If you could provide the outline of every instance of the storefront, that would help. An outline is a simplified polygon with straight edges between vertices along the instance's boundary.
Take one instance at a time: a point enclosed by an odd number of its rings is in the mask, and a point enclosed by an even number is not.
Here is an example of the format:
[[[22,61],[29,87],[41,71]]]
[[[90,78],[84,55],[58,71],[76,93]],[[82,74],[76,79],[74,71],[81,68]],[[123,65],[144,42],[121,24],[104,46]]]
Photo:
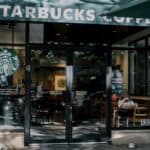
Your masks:
[[[122,128],[145,128],[149,127],[149,86],[149,41],[149,28],[150,21],[146,18],[133,18],[133,16],[123,17],[113,16],[109,13],[113,13],[124,6],[133,6],[133,1],[129,0],[125,3],[120,0],[109,1],[103,0],[97,0],[93,1],[89,0],[52,0],[14,1],[0,1],[0,67],[0,86],[1,94],[0,98],[1,108],[0,116],[1,121],[0,126],[0,130],[24,130],[25,143],[26,145],[32,142],[92,142],[111,142],[111,133],[112,127]],[[112,94],[120,95],[124,90],[125,88],[133,100],[141,106],[143,118],[137,119],[139,113],[135,114],[134,118],[128,118],[127,126],[121,126],[122,122],[116,115],[117,101],[112,98]]]

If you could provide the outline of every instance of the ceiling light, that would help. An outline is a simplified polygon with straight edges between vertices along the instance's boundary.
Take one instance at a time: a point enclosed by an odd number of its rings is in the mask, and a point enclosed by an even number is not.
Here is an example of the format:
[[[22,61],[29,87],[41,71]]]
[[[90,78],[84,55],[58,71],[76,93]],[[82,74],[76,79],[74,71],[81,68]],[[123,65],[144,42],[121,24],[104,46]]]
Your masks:
[[[58,36],[60,36],[60,33],[55,34]]]
[[[116,30],[111,31],[114,33],[115,33],[118,31]]]
[[[80,43],[80,45],[84,45],[84,43]]]

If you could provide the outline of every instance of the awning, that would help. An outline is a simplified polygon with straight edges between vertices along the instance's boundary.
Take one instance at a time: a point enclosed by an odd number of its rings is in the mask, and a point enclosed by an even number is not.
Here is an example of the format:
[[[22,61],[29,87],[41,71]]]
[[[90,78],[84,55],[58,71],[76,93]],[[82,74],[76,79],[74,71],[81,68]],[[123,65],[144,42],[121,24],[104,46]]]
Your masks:
[[[121,6],[114,10],[107,13],[107,15],[113,16],[126,17],[142,18],[150,18],[150,0],[132,0],[132,1]]]
[[[141,26],[150,26],[150,15],[149,11],[150,5],[150,0],[56,0],[58,1],[50,0],[20,0],[22,1],[14,0],[13,1],[7,0],[0,0],[0,21],[18,21],[45,22],[64,23],[87,24],[95,24],[110,25],[114,25]]]

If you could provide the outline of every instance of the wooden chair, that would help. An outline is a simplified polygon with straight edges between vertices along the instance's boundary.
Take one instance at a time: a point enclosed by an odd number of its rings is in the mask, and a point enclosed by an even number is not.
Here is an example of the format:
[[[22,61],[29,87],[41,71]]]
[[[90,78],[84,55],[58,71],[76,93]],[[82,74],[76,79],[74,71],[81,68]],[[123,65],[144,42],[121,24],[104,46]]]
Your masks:
[[[141,119],[145,119],[148,118],[148,108],[144,106],[136,106],[134,112],[134,121],[133,119],[134,127],[135,127],[136,122],[141,122]]]
[[[117,127],[120,127],[121,123],[120,119],[121,121],[121,118],[118,114],[117,121]],[[129,123],[129,121],[131,117],[128,117],[124,120],[125,122],[126,127],[128,127]]]
[[[121,123],[120,119],[121,121],[121,119],[120,115],[119,117],[117,110],[119,109],[117,107],[113,107],[113,119],[112,120],[113,126],[120,127]]]
[[[115,106],[113,107],[112,108],[113,112],[113,116],[112,121],[114,127],[117,126],[118,126],[118,120],[117,107]]]
[[[121,122],[121,116],[119,116],[117,111],[118,109],[119,108],[115,107],[113,109],[113,117],[112,122],[113,120],[113,125],[117,127],[120,127],[122,123]],[[129,116],[127,116],[125,120],[124,119],[126,127],[130,126],[129,125],[129,121],[132,121],[133,123],[134,118],[133,120],[134,116],[134,112],[133,115]]]

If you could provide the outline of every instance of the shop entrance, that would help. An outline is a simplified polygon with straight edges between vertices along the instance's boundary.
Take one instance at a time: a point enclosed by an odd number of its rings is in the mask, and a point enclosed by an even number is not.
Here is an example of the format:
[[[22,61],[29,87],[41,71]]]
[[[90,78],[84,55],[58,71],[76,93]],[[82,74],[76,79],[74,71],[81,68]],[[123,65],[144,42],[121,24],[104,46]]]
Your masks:
[[[44,44],[39,45],[33,44],[29,51],[31,54],[31,87],[32,91],[31,98],[31,124],[30,129],[31,141],[36,142],[99,142],[108,141],[111,137],[111,133],[112,125],[116,126],[117,121],[114,122],[114,111],[117,106],[117,102],[113,103],[111,97],[112,92],[116,95],[116,91],[112,91],[113,84],[112,77],[113,71],[117,72],[119,67],[119,72],[120,74],[120,69],[125,68],[123,73],[127,73],[128,67],[127,62],[129,56],[124,50],[129,48],[127,47],[122,47],[122,50],[118,54],[119,45],[112,44],[116,42],[129,34],[129,31],[136,32],[142,30],[138,28],[134,30],[129,27],[99,26],[92,26],[60,24],[44,24]],[[49,108],[41,111],[41,107],[38,103],[45,100],[50,103],[44,106]],[[126,84],[125,87],[122,80],[121,88],[125,88],[127,89],[130,83],[128,85],[127,75],[124,74],[123,78]],[[134,46],[131,50],[137,50]],[[44,100],[40,99],[44,96]],[[51,99],[55,102],[51,103]],[[62,81],[57,83],[58,80]],[[118,66],[119,62],[121,66]],[[102,37],[98,35],[103,35]]]
[[[106,125],[106,69],[107,63],[106,56],[107,52],[102,51],[97,50],[99,49],[84,51],[74,50],[68,55],[68,50],[56,49],[52,50],[50,47],[38,49],[34,48],[30,49],[31,55],[31,108],[30,131],[30,136],[31,142],[39,142],[43,143],[47,142],[51,143],[60,142],[99,142],[107,140]]]

